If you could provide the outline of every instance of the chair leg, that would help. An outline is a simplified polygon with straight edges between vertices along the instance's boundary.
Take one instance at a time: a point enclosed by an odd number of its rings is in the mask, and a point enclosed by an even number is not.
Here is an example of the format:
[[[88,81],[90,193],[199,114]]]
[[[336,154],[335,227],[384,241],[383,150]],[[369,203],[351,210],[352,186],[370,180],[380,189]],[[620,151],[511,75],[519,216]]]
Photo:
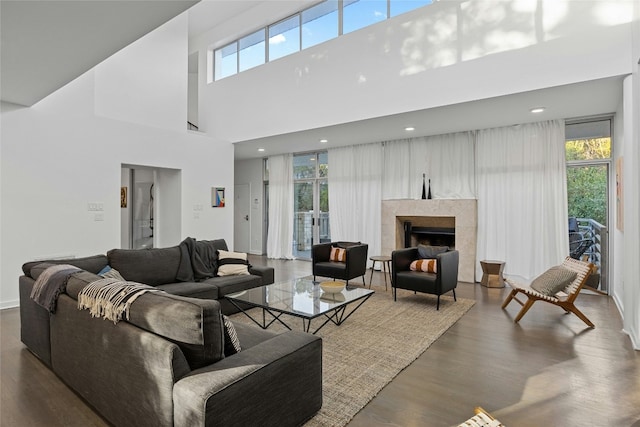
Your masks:
[[[437,311],[439,311],[440,295],[438,295],[437,298]]]
[[[578,308],[572,305],[568,307],[569,310],[577,316],[591,328],[595,328],[595,326]]]
[[[518,323],[519,321],[526,313],[531,307],[536,300],[532,298],[528,298],[527,302],[523,305],[523,307],[518,314],[514,320],[514,323]]]
[[[313,280],[315,283],[316,279],[316,275],[313,275]]]
[[[395,287],[393,287],[393,295],[394,301],[397,301],[397,288]]]
[[[505,300],[502,305],[502,309],[505,309],[506,307],[516,295],[517,291],[516,289],[513,289]]]
[[[365,275],[363,275],[362,278],[363,282],[363,286],[366,287]],[[370,285],[371,287],[371,284]]]
[[[455,290],[454,288],[452,291],[453,292],[454,300],[455,301],[457,301]]]

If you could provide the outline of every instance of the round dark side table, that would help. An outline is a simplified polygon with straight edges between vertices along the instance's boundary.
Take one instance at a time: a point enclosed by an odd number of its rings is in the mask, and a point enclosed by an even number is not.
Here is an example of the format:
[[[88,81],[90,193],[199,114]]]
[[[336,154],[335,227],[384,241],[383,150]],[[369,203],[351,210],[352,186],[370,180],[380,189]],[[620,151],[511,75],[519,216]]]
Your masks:
[[[371,256],[370,259],[372,262],[371,272],[370,279],[370,283],[369,287],[371,288],[372,277],[376,262],[380,262],[382,265],[382,270],[384,278],[385,284],[385,292],[387,289],[387,275],[389,275],[389,280],[391,280],[391,257],[387,256]]]

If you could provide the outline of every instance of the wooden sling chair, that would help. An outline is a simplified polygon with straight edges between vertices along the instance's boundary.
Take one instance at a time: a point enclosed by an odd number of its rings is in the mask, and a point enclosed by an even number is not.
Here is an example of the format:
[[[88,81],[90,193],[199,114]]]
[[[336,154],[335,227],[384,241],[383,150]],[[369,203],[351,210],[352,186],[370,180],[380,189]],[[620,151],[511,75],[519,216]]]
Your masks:
[[[574,302],[594,269],[594,265],[585,261],[581,261],[568,257],[563,262],[561,266],[577,273],[575,279],[571,282],[562,290],[552,295],[547,295],[533,289],[528,285],[516,282],[508,278],[504,280],[513,288],[502,305],[503,310],[513,299],[523,307],[513,321],[517,323],[526,313],[536,301],[544,301],[560,307],[567,313],[571,312],[575,314],[591,328],[595,327],[593,323],[574,305]],[[522,294],[528,298],[525,302],[517,298],[518,294]]]

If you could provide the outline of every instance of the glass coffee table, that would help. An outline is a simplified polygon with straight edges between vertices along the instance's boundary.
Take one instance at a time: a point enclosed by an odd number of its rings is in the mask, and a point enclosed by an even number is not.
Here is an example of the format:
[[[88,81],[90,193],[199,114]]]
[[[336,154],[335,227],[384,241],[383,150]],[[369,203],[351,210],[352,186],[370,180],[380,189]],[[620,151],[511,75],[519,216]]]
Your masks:
[[[304,331],[309,333],[312,320],[322,316],[325,321],[311,333],[316,333],[329,322],[339,326],[351,316],[375,292],[368,289],[348,286],[340,293],[326,293],[322,291],[318,283],[310,279],[299,278],[288,281],[255,288],[231,294],[226,296],[227,300],[235,306],[260,327],[265,329],[277,321],[290,330],[292,328],[280,317],[284,314],[297,317],[302,319]],[[250,314],[247,310],[256,307],[261,308],[262,314],[261,321]]]

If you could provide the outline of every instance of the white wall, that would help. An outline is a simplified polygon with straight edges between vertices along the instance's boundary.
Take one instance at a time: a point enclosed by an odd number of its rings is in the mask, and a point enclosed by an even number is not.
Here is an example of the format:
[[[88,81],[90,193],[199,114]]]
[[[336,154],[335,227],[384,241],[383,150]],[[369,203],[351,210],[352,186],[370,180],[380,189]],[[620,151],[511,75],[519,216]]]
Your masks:
[[[638,279],[640,275],[640,238],[640,199],[638,192],[640,185],[640,71],[639,67],[640,59],[640,3],[634,2],[634,18],[631,65],[633,72],[624,82],[624,149],[622,154],[624,158],[624,228],[623,245],[624,257],[622,273],[623,281],[622,309],[625,332],[629,334],[635,349],[640,350],[640,283]]]
[[[203,86],[200,123],[207,132],[233,142],[417,110],[626,74],[630,72],[631,14],[633,2],[536,0],[513,2],[490,0],[474,2],[441,1],[244,72]],[[204,51],[211,45],[216,46],[218,41],[200,38],[189,48]]]
[[[233,246],[233,206],[223,209],[210,209],[210,186],[217,185],[233,188],[233,148],[231,144],[186,131],[187,28],[185,13],[117,54],[33,107],[24,109],[3,103],[1,119],[1,211],[0,308],[18,305],[17,281],[23,263],[33,259],[64,255],[84,256],[102,253],[121,244],[121,211],[120,204],[121,168],[124,163],[181,171],[181,199],[171,201],[180,206],[180,229],[160,241],[164,245],[172,245],[188,235],[199,239],[225,238]],[[114,76],[125,75],[116,65],[127,68],[127,82],[146,80],[144,85],[122,83],[129,88],[127,94],[103,89],[114,85]],[[185,63],[168,74],[150,72],[148,64]],[[88,203],[104,204],[103,220],[96,221],[95,212],[88,211]],[[161,92],[175,94],[177,101],[175,106],[157,96]],[[193,206],[205,206],[196,220],[192,214]],[[156,114],[162,117],[162,123],[150,118]],[[126,109],[127,102],[135,103],[135,108]],[[115,114],[121,106],[127,114]]]
[[[250,253],[255,254],[263,254],[263,237],[264,219],[263,170],[263,159],[253,159],[235,162],[235,184],[250,184]]]

